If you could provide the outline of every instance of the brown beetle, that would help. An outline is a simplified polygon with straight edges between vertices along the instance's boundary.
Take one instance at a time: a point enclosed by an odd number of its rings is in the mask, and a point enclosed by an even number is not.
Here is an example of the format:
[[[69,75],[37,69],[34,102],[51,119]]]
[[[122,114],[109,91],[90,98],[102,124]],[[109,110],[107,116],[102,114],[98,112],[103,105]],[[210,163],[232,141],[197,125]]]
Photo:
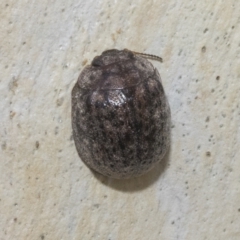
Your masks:
[[[82,160],[92,169],[106,176],[119,179],[126,178],[135,177],[145,173],[151,169],[163,158],[170,144],[170,110],[158,72],[149,61],[145,59],[146,54],[142,54],[126,50],[121,50],[111,49],[103,52],[101,56],[97,56],[93,59],[92,63],[84,68],[77,81],[72,91],[72,118],[73,136],[78,153]],[[150,58],[155,56],[149,55]]]

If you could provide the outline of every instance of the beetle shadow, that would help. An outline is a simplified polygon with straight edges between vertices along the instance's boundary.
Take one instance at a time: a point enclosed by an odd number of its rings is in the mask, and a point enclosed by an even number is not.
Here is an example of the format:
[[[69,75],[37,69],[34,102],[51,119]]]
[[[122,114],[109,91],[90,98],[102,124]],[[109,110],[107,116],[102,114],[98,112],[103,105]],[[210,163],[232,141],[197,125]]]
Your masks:
[[[170,154],[171,150],[171,145],[170,147],[163,159],[151,170],[147,173],[138,177],[129,179],[115,179],[104,176],[99,173],[92,170],[91,170],[95,178],[108,187],[119,191],[126,192],[134,192],[143,190],[155,183],[159,178],[161,175],[169,165]]]

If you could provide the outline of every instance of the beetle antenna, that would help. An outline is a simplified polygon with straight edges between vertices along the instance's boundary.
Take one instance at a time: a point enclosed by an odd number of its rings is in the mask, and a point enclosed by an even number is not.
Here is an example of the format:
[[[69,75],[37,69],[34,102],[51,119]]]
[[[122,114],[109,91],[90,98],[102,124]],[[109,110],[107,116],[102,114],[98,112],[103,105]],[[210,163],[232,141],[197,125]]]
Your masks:
[[[155,55],[142,53],[138,52],[132,51],[133,53],[148,59],[150,59],[158,61],[162,63],[163,61],[164,60],[160,57]]]

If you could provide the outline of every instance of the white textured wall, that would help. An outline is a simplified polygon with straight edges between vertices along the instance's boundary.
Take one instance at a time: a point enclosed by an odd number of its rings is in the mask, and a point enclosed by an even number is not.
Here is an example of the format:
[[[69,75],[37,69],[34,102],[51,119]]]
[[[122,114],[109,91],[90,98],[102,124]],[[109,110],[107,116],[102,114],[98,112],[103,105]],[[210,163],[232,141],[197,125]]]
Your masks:
[[[205,240],[240,239],[240,0],[223,1],[195,0],[141,0],[137,1],[119,0],[86,1],[82,0],[45,0],[37,1],[23,0],[13,1],[1,0],[0,7],[0,167],[0,240],[43,240],[75,239],[80,240],[159,240]],[[171,107],[172,115],[172,138],[171,151],[159,167],[143,177],[130,180],[118,181],[95,175],[79,160],[71,135],[71,90],[82,68],[97,54],[110,48],[127,49],[159,55],[164,59],[164,63],[154,63],[160,72]]]

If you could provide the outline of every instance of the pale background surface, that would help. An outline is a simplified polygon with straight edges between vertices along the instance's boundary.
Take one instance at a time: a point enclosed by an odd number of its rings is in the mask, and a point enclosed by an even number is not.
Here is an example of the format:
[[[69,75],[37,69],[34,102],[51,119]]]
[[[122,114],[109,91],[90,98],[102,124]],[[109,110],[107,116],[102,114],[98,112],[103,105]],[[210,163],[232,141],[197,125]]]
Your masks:
[[[1,0],[0,7],[0,147],[0,240],[16,240],[94,239],[105,240],[170,240],[205,240],[240,239],[240,61],[240,0],[222,1],[176,0],[141,0],[137,1],[119,0],[86,1],[82,0],[45,0],[37,1],[23,0],[13,1]],[[158,55],[164,59],[163,63],[154,62],[160,72],[172,111],[172,139],[171,150],[160,166],[148,174],[137,179],[122,181],[111,180],[100,176],[94,176],[78,157],[71,135],[71,90],[83,66],[91,61],[94,56],[110,48],[127,49]]]

